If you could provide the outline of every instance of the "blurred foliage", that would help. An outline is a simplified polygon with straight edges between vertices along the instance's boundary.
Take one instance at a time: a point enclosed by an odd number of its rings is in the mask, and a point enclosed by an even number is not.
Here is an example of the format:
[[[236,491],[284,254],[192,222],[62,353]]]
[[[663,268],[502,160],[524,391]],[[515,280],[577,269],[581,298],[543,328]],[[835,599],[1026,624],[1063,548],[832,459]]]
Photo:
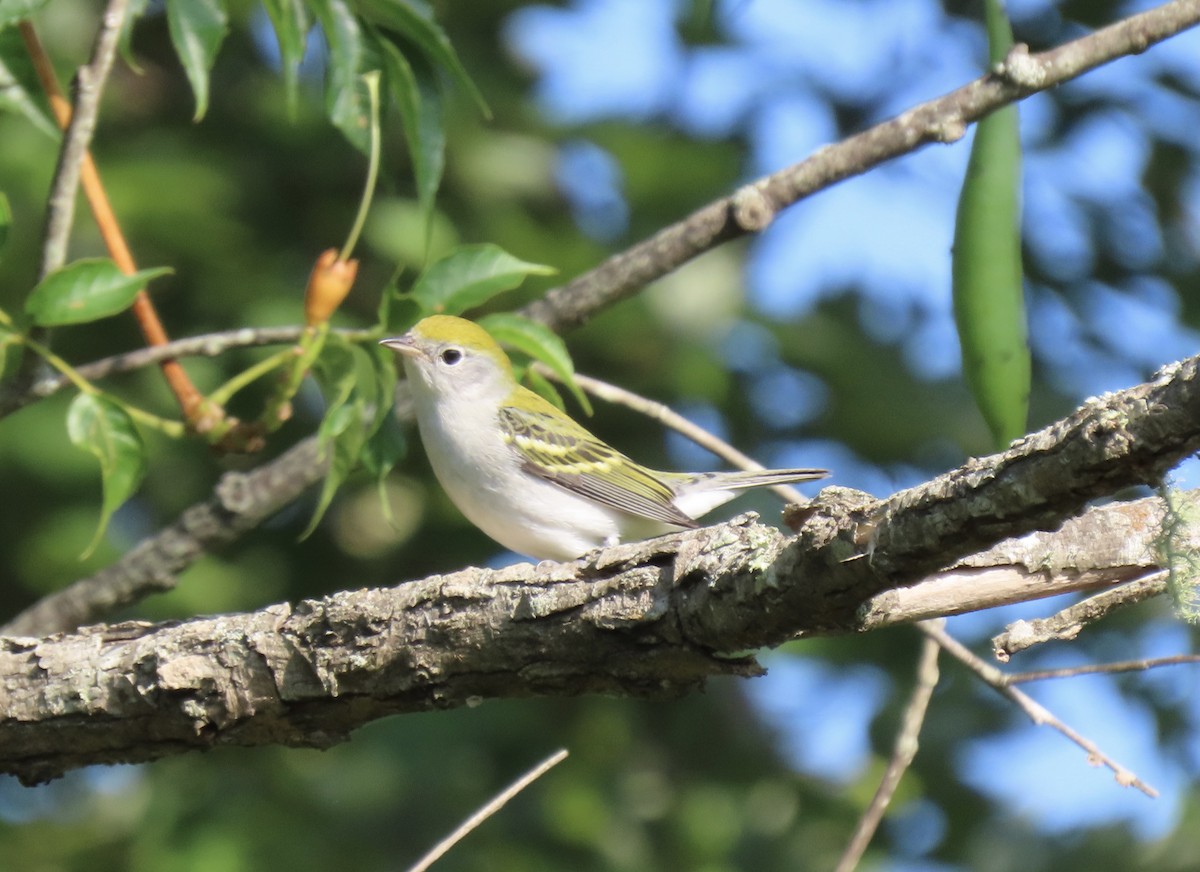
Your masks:
[[[781,654],[826,666],[833,677],[866,663],[887,680],[869,726],[870,759],[840,782],[799,772],[741,683],[721,681],[692,699],[652,702],[600,698],[488,702],[478,708],[389,719],[329,751],[221,750],[140,767],[88,770],[34,791],[0,779],[0,865],[20,871],[402,869],[517,774],[562,745],[573,755],[438,863],[441,870],[831,869],[876,783],[911,682],[918,646],[915,634],[899,629],[851,639],[810,640]],[[355,212],[366,160],[349,140],[359,106],[324,88],[323,62],[346,83],[361,61],[333,44],[300,60],[293,31],[327,15],[327,30],[355,21],[346,3],[322,3],[313,17],[299,4],[275,0],[264,5],[229,3],[227,29],[216,19],[172,22],[170,14],[216,8],[214,3],[152,5],[129,34],[135,69],[119,62],[103,103],[93,151],[137,260],[173,269],[150,290],[169,331],[180,337],[239,327],[302,323],[305,281],[316,254],[342,240]],[[531,77],[505,49],[500,35],[517,1],[438,4],[436,16],[463,67],[445,76],[444,46],[420,21],[379,17],[380,1],[366,38],[381,54],[398,45],[412,69],[388,65],[397,112],[384,118],[382,179],[362,245],[357,284],[332,324],[369,329],[383,300],[463,244],[495,246],[528,266],[547,264],[484,308],[504,312],[735,187],[746,173],[745,143],[737,137],[692,138],[667,124],[606,121],[565,128],[546,121],[530,100]],[[802,437],[838,445],[895,482],[937,471],[990,448],[991,438],[960,379],[929,380],[912,374],[902,348],[865,330],[853,287],[796,321],[763,322],[747,309],[739,279],[747,245],[728,245],[600,316],[567,340],[577,368],[683,408],[712,412],[730,441],[772,463]],[[389,432],[378,456],[398,464],[378,485],[369,471],[350,472],[311,536],[298,541],[320,498],[316,492],[234,546],[187,571],[178,589],[114,617],[157,620],[252,608],[353,587],[381,585],[495,559],[496,547],[465,522],[434,483],[414,436]],[[1057,835],[964,781],[959,763],[962,744],[998,735],[1019,720],[1011,709],[947,663],[914,768],[866,861],[874,867],[1052,870],[1190,869],[1200,851],[1200,804],[1188,793],[1167,836],[1146,843],[1118,823]],[[0,583],[6,615],[106,564],[208,493],[223,470],[255,462],[215,455],[202,443],[143,432],[149,464],[141,489],[113,517],[105,540],[83,560],[100,501],[94,460],[73,448],[65,422],[72,398],[66,391],[0,422]],[[44,205],[57,155],[46,132],[7,94],[0,113],[0,190],[12,207],[0,263],[0,309],[19,313],[36,282]],[[581,135],[604,148],[620,164],[629,223],[604,241],[582,232],[556,179],[559,146]],[[727,365],[722,345],[736,333],[784,380],[810,374],[825,386],[823,407],[800,424],[756,399],[752,369]],[[81,0],[53,0],[37,13],[37,27],[64,81],[86,59],[98,8]],[[338,388],[339,373],[375,365],[348,353],[324,369],[324,396],[309,379],[294,399],[294,414],[268,442],[266,457],[318,429],[333,405],[366,401]],[[78,364],[141,345],[132,320],[120,316],[53,330],[54,350]],[[1132,678],[1122,691],[1154,708],[1162,747],[1194,778],[1197,763],[1186,702]],[[620,409],[598,405],[591,427],[649,465],[672,466],[671,445],[656,426]],[[1182,148],[1159,141],[1144,182],[1164,215],[1179,214],[1179,182],[1190,173]],[[1076,646],[1083,656],[1120,656],[1160,614],[1143,611],[1110,619],[1110,632],[1087,634]],[[175,413],[157,370],[105,379],[104,390],[163,416]],[[203,392],[210,392],[272,351],[244,350],[184,364]],[[1036,370],[1030,417],[1037,427],[1072,409],[1075,399]],[[679,24],[689,44],[719,44],[707,2],[695,2]],[[82,206],[71,248],[72,259],[106,254]],[[1090,24],[1112,21],[1124,3],[1069,3],[1065,13]],[[1055,135],[1066,135],[1094,106],[1061,100]],[[171,45],[188,26],[203,28],[207,39],[184,64]],[[232,412],[253,416],[271,385],[256,384],[233,399]],[[1096,275],[1122,276],[1122,264],[1101,245]],[[1022,37],[1036,47],[1064,37],[1050,26]],[[1084,777],[1094,774],[1065,742],[1058,753]],[[1196,281],[1195,264],[1177,260],[1175,282]],[[1195,294],[1184,297],[1182,318],[1200,323]],[[838,116],[851,128],[865,108],[842,105]],[[485,120],[463,74],[476,83],[492,119]],[[973,4],[946,2],[949,11],[978,20]],[[218,44],[206,92],[197,83]],[[287,34],[279,60],[270,23]],[[1030,279],[1060,293],[1033,263]],[[0,31],[3,57],[10,55],[12,28]],[[805,701],[814,718],[824,711],[820,697]],[[379,510],[377,491],[389,502],[391,521]]]

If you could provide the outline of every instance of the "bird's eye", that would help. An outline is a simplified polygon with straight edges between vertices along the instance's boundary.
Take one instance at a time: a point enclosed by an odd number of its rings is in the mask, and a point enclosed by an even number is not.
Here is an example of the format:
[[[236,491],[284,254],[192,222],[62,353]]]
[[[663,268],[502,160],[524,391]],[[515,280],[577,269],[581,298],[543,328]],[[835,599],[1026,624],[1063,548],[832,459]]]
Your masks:
[[[461,361],[463,357],[462,351],[456,348],[447,348],[440,353],[440,358],[443,363],[449,366],[455,365]]]

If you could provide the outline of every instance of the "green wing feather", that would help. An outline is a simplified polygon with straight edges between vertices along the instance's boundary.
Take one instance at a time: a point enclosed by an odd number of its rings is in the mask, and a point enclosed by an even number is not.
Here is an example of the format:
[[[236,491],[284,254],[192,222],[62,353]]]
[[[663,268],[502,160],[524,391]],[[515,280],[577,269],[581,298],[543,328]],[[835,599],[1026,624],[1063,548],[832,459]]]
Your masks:
[[[675,491],[654,473],[607,445],[570,419],[564,420],[552,407],[545,411],[538,409],[534,401],[526,400],[519,406],[504,406],[499,409],[499,423],[506,443],[516,451],[525,470],[545,480],[606,506],[638,516],[688,528],[699,527],[696,521],[678,509],[674,503]]]

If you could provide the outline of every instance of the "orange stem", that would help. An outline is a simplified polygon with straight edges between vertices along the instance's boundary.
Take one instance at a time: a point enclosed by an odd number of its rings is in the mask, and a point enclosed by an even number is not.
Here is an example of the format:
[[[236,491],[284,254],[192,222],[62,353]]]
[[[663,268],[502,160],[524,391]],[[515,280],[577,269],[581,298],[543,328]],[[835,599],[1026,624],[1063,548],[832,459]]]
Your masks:
[[[80,181],[91,211],[106,245],[115,263],[126,274],[136,273],[137,266],[111,206],[94,161],[89,152],[84,155],[81,170]],[[52,64],[31,22],[23,19],[19,24],[19,29],[39,80],[46,94],[58,124],[64,130],[68,127],[72,113],[71,105],[62,92]],[[175,359],[160,361],[160,367],[187,420],[192,422],[204,398],[190,380],[182,366]],[[165,345],[169,338],[148,294],[142,289],[134,300],[132,311],[148,344]]]

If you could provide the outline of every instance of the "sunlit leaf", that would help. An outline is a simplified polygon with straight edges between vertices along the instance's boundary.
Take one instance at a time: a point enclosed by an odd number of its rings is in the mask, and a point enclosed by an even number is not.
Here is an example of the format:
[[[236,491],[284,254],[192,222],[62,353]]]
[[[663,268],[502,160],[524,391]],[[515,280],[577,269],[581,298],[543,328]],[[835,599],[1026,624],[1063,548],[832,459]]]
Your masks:
[[[560,382],[566,386],[588,415],[593,414],[589,399],[574,379],[574,366],[565,344],[560,337],[543,324],[512,313],[497,313],[480,318],[479,323],[501,344],[515,348],[546,366]]]
[[[984,118],[977,127],[958,207],[952,263],[954,307],[967,382],[998,446],[1002,447],[1026,432],[1031,375],[1031,368],[1024,303],[1020,243],[1020,151],[1017,106],[1008,106]],[[990,54],[993,61],[1003,58],[1012,44],[1011,30],[998,0],[986,3]]]
[[[131,275],[125,274],[108,258],[79,259],[52,273],[34,288],[26,302],[25,311],[39,326],[57,326],[89,322],[119,313],[130,305],[139,291],[152,279],[173,272],[168,268],[145,269]]]
[[[166,0],[167,17],[172,42],[188,77],[196,102],[195,120],[199,120],[206,114],[209,92],[209,74],[221,45],[228,31],[228,16],[221,0]]]
[[[299,68],[304,56],[308,32],[312,23],[302,0],[263,0],[264,6],[273,26],[280,52],[281,63],[289,111],[294,112],[296,107],[298,92]]]
[[[509,254],[499,247],[491,243],[460,247],[430,266],[418,280],[411,293],[425,313],[440,313],[457,314],[486,302],[498,294],[516,287],[529,275],[546,275],[555,272],[552,267],[523,261]]]
[[[426,4],[417,0],[357,0],[356,6],[363,17],[404,36],[418,47],[433,64],[449,72],[474,100],[485,117],[490,117],[490,111],[482,95],[467,73],[445,33],[434,19],[430,7]]]
[[[16,28],[0,28],[0,111],[13,112],[23,116],[38,129],[55,139],[60,138],[60,132],[40,98],[40,88],[27,51]]]
[[[99,462],[103,494],[99,524],[92,540],[82,556],[89,556],[102,539],[112,515],[137,489],[145,474],[147,466],[145,448],[132,419],[124,409],[113,401],[87,393],[80,393],[71,404],[67,416],[68,436],[73,445],[92,454]]]

